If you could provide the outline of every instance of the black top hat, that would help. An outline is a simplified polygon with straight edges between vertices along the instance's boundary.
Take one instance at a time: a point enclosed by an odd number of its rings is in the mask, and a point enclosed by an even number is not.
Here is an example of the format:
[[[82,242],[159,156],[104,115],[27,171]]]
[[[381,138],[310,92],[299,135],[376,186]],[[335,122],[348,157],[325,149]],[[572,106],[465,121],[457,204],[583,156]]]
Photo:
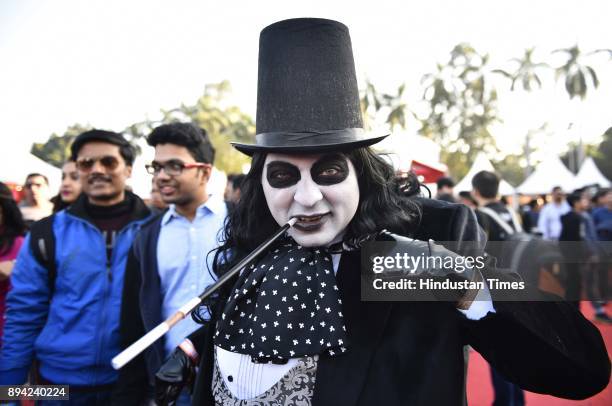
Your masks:
[[[350,37],[348,28],[339,22],[323,19],[302,18],[281,21],[264,28],[260,35],[257,110],[256,123],[256,144],[232,143],[236,149],[251,156],[255,151],[311,153],[342,149],[349,149],[371,145],[383,139],[388,135],[374,135],[364,131]]]

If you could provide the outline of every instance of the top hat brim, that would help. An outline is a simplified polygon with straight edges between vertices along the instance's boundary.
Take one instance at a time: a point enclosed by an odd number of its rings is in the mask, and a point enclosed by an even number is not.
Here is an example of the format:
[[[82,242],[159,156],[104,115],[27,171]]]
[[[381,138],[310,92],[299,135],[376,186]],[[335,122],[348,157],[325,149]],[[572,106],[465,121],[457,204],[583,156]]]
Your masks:
[[[279,132],[256,134],[256,144],[247,144],[235,142],[231,142],[232,146],[242,153],[251,156],[256,152],[272,152],[294,154],[298,154],[317,153],[335,151],[346,150],[370,146],[381,141],[391,134],[378,135],[367,133],[362,128],[353,128],[349,129],[322,131],[300,132]]]

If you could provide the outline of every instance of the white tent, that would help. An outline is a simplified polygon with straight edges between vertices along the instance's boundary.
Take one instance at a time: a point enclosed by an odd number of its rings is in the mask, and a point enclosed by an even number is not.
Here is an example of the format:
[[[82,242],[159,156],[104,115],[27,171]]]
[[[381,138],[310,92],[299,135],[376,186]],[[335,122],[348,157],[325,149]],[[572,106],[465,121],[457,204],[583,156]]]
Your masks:
[[[446,171],[446,166],[439,161],[440,151],[440,146],[432,140],[425,137],[407,132],[395,132],[373,147],[378,151],[389,155],[384,156],[397,171],[407,171],[411,169],[412,160],[416,160],[431,167],[442,171]]]
[[[551,155],[540,163],[535,170],[517,189],[519,193],[528,195],[543,194],[550,193],[553,187],[559,186],[566,191],[574,189],[575,176],[570,172],[556,155]]]
[[[456,184],[454,190],[456,193],[464,191],[472,191],[472,179],[479,171],[485,171],[496,172],[492,164],[483,152],[479,152],[472,166],[468,172],[460,182]],[[503,196],[513,195],[515,193],[515,189],[505,180],[501,179],[499,187],[499,194]]]
[[[61,181],[61,170],[47,163],[28,152],[21,152],[18,150],[11,150],[9,153],[9,148],[5,148],[0,159],[0,181],[14,183],[22,185],[25,181],[27,175],[31,173],[39,173],[46,176],[49,180],[50,186],[50,194],[53,195],[58,192]]]
[[[583,187],[588,185],[597,184],[602,187],[606,187],[610,186],[610,181],[600,172],[595,163],[592,157],[588,157],[583,163],[578,173],[575,177],[574,184],[575,189]]]

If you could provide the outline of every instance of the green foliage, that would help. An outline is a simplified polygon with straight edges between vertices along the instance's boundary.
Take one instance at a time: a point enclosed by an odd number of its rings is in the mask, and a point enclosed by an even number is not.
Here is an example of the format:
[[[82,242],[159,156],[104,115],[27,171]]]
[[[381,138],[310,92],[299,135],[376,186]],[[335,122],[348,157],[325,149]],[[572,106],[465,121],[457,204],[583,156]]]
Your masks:
[[[198,99],[194,105],[182,105],[177,108],[169,110],[162,110],[162,119],[155,121],[147,119],[129,126],[122,131],[132,141],[145,137],[157,126],[175,121],[191,121],[207,131],[216,150],[215,166],[228,173],[241,173],[243,164],[248,163],[250,159],[237,151],[230,145],[229,141],[252,142],[255,131],[255,125],[252,118],[235,106],[225,106],[225,98],[231,90],[228,80],[220,83],[206,85],[203,95]],[[59,168],[69,156],[69,146],[77,135],[92,128],[88,125],[74,124],[67,129],[63,135],[52,134],[47,142],[40,144],[33,144],[31,153]]]
[[[568,145],[568,150],[563,154],[559,157],[564,164],[572,173],[577,174],[584,160],[588,156],[594,157],[594,159],[600,155],[597,149],[597,146],[593,144],[582,144],[577,142],[573,142]]]
[[[545,63],[533,61],[533,55],[535,48],[526,49],[522,58],[514,58],[510,60],[518,67],[513,72],[509,72],[501,69],[496,69],[491,72],[502,74],[502,75],[511,81],[511,90],[514,91],[517,83],[526,91],[532,91],[537,85],[537,88],[541,88],[542,84],[538,71],[542,68],[550,67]]]
[[[591,153],[597,166],[601,173],[609,179],[612,179],[612,126],[604,132],[602,142],[597,146],[596,150]]]
[[[254,142],[255,124],[252,118],[235,106],[225,106],[225,99],[231,88],[228,80],[220,83],[206,85],[204,93],[193,106],[182,106],[173,110],[165,111],[162,123],[166,123],[178,120],[188,120],[205,129],[209,135],[212,143],[216,150],[215,166],[228,173],[242,173],[242,166],[251,161],[248,157],[231,147],[230,141],[243,142]]]
[[[562,78],[564,80],[565,88],[570,98],[579,97],[583,99],[586,97],[588,90],[591,86],[595,89],[599,86],[599,80],[595,71],[591,66],[584,64],[583,60],[584,58],[577,44],[575,46],[568,48],[555,50],[554,53],[564,53],[567,58],[564,64],[556,68],[556,79]],[[609,50],[598,50],[593,53],[606,52],[612,52]]]
[[[525,169],[525,158],[520,154],[508,154],[502,160],[491,162],[501,177],[513,186],[516,187],[523,183],[526,178]]]
[[[407,104],[403,101],[403,97],[405,90],[405,84],[401,84],[398,88],[396,94],[388,94],[379,92],[369,80],[366,80],[366,86],[361,96],[360,101],[365,128],[371,129],[372,124],[375,120],[377,115],[386,113],[385,123],[388,124],[391,131],[397,126],[401,128],[406,128],[406,120]]]
[[[420,133],[434,140],[442,146],[442,160],[449,168],[450,173],[458,179],[465,175],[478,152],[482,151],[490,153],[497,150],[494,139],[490,131],[490,126],[499,120],[497,110],[497,92],[488,82],[488,55],[479,53],[468,44],[457,44],[451,52],[450,59],[444,64],[438,64],[435,73],[425,75],[422,80],[425,90],[422,96],[428,105],[429,115],[420,119],[421,125]]]
[[[76,136],[92,127],[88,125],[83,125],[76,123],[67,128],[63,135],[60,135],[53,133],[45,143],[33,143],[30,151],[33,155],[58,168],[62,167],[63,163],[67,161],[70,157],[70,145]]]
[[[463,179],[468,172],[474,160],[470,160],[467,154],[462,153],[458,151],[449,152],[449,151],[442,149],[440,156],[440,160],[446,164],[449,169],[449,172],[454,179]]]
[[[515,69],[488,69],[488,54],[481,54],[468,44],[460,43],[451,50],[449,59],[444,63],[437,64],[436,71],[423,76],[422,83],[424,87],[423,98],[427,107],[426,117],[419,117],[409,110],[404,100],[406,85],[402,83],[394,93],[380,93],[371,82],[367,81],[360,99],[365,128],[371,128],[376,118],[383,118],[392,131],[395,127],[406,128],[407,113],[413,114],[421,125],[419,132],[440,144],[442,148],[441,160],[448,165],[450,173],[458,179],[466,174],[478,152],[483,151],[489,155],[498,151],[490,128],[492,124],[500,120],[497,109],[497,93],[490,80],[490,73],[500,74],[509,79],[512,91],[519,86],[527,92],[542,86],[541,73],[550,65],[533,60],[534,48],[526,49],[522,57],[510,59]],[[169,110],[162,110],[162,119],[155,121],[147,119],[129,126],[123,131],[133,140],[144,137],[156,126],[174,121],[191,121],[206,129],[217,151],[216,167],[227,172],[241,172],[244,164],[250,159],[229,146],[231,141],[252,142],[255,131],[254,120],[235,106],[229,106],[226,101],[231,89],[228,81],[207,85],[202,96],[192,105],[185,105]],[[594,68],[583,63],[585,58],[595,53],[608,53],[612,58],[612,50],[602,49],[586,54],[582,54],[578,46],[553,51],[567,55],[565,63],[555,69],[557,78],[563,78],[569,98],[579,97],[584,100],[589,89],[598,87],[599,79]],[[52,134],[46,143],[34,143],[31,150],[33,154],[59,168],[69,155],[69,145],[77,134],[90,128],[89,125],[74,124],[67,129],[63,135]],[[605,175],[612,179],[612,135],[607,135],[595,155],[597,164]],[[510,156],[498,163],[506,173],[505,177],[511,182],[520,178],[519,173],[525,170],[525,165],[519,165],[518,156]]]

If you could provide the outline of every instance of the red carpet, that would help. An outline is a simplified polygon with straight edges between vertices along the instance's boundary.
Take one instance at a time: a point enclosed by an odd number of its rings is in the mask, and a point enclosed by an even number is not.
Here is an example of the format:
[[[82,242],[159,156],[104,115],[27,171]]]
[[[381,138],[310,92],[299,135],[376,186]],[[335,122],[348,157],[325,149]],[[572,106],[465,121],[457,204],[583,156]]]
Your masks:
[[[470,353],[468,372],[468,380],[467,384],[468,402],[469,406],[488,406],[492,405],[494,395],[493,393],[488,363],[476,352],[473,349]],[[608,385],[606,389],[592,398],[580,401],[575,401],[557,398],[533,393],[529,392],[525,392],[526,405],[533,406],[538,406],[542,405],[551,406],[573,406],[577,405],[604,406],[608,406],[612,405],[612,385]],[[608,325],[599,323],[595,323],[601,332],[605,342],[609,354],[612,353],[612,325]],[[593,312],[590,303],[586,302],[581,302],[581,309],[586,317],[591,321],[593,318]],[[611,304],[607,308],[609,315],[611,312]]]

